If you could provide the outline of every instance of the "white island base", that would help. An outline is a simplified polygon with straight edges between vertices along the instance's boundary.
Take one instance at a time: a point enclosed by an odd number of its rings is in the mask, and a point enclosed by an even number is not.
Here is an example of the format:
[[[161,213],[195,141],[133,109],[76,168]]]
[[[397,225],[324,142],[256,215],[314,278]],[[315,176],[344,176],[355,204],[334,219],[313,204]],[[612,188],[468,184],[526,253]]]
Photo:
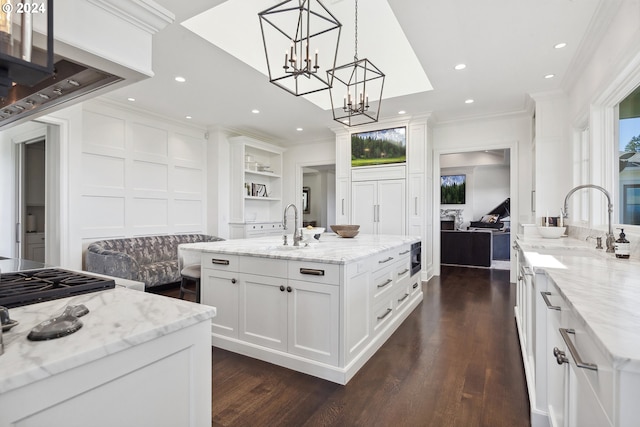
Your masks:
[[[210,318],[215,315],[215,309],[166,297],[119,288],[110,290],[10,309],[11,318],[20,322],[13,330],[4,333],[5,353],[0,356],[0,426],[33,427],[66,427],[157,426],[211,426],[211,350],[209,342]],[[68,304],[85,304],[90,312],[81,319],[85,326],[69,336],[47,341],[29,341],[26,337],[32,327],[55,314],[60,314]]]
[[[202,264],[201,303],[217,307],[217,315],[212,321],[212,345],[341,384],[346,384],[393,333],[423,299],[420,271],[411,273],[411,245],[420,239],[406,236],[359,236],[352,240],[330,235],[323,235],[320,242],[309,247],[283,247],[280,238],[260,238],[180,245],[180,251],[185,259],[199,259]]]

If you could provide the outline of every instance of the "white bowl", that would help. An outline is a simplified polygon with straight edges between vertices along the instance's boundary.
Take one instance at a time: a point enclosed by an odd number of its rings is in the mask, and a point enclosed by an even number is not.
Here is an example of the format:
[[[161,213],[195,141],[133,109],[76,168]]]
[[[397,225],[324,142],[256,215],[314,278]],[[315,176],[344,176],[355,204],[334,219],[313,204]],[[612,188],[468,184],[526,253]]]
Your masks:
[[[566,227],[554,227],[538,226],[538,231],[540,235],[544,238],[558,238],[562,237],[565,233],[566,231]]]
[[[324,227],[317,227],[309,228],[305,227],[300,229],[302,236],[304,241],[313,241],[314,237],[316,239],[314,240],[319,240],[322,233],[324,233],[325,229]]]

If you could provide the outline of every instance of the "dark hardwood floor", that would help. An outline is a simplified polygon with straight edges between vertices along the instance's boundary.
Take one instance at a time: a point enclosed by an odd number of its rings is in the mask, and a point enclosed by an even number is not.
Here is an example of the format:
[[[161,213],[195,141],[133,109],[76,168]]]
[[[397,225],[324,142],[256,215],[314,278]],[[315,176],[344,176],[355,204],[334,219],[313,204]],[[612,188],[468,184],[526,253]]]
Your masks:
[[[425,299],[392,336],[347,385],[343,386],[219,349],[213,348],[213,373],[212,426],[492,426],[529,426],[529,407],[514,317],[515,285],[509,285],[509,271],[450,267],[442,267],[442,275],[423,284]],[[177,289],[164,289],[161,294],[177,297]]]

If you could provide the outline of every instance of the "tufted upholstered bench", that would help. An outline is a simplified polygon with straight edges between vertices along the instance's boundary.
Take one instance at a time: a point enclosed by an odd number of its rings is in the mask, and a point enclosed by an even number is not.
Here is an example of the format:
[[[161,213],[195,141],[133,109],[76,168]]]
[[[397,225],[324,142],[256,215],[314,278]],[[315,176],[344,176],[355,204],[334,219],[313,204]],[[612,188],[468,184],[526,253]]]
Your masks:
[[[181,280],[178,257],[178,245],[185,243],[207,242],[225,240],[218,237],[200,234],[177,234],[175,235],[158,235],[96,241],[90,244],[87,249],[85,259],[85,270],[91,272],[138,281],[145,283],[145,289],[160,285],[177,282]]]

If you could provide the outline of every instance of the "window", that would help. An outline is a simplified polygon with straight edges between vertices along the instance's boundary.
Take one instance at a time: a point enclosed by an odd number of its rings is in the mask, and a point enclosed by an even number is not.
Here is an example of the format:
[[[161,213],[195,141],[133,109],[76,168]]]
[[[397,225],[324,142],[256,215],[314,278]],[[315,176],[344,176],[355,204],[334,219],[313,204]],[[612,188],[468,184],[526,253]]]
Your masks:
[[[618,111],[619,118],[618,125],[618,181],[619,219],[621,224],[640,225],[640,87],[638,87],[618,105]]]

